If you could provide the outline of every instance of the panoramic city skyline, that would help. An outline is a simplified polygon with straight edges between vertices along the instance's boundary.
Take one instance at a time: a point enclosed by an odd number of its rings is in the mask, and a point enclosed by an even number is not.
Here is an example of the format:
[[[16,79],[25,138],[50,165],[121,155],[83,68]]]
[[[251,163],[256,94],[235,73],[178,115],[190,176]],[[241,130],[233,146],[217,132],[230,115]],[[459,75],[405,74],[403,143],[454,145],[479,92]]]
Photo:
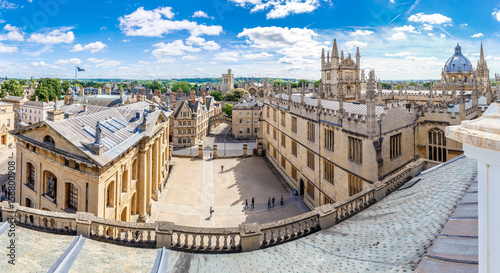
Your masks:
[[[177,1],[173,2],[149,1],[137,4],[130,1],[100,3],[96,1],[76,2],[61,0],[44,2],[28,0],[14,1],[0,1],[0,53],[2,57],[0,64],[0,76],[12,78],[47,77],[73,78],[75,65],[85,69],[78,78],[108,78],[141,79],[194,77],[217,77],[230,67],[237,77],[271,77],[319,79],[321,49],[331,50],[333,38],[337,39],[339,49],[354,55],[358,46],[363,60],[361,68],[375,69],[377,78],[385,80],[438,79],[444,62],[452,55],[457,41],[461,45],[463,54],[476,66],[482,40],[489,67],[493,70],[500,69],[500,56],[494,49],[498,47],[500,16],[500,3],[493,1],[476,2],[474,9],[462,9],[466,1],[442,2],[413,1],[405,2],[397,0],[346,2],[316,0],[278,1],[253,0]]]

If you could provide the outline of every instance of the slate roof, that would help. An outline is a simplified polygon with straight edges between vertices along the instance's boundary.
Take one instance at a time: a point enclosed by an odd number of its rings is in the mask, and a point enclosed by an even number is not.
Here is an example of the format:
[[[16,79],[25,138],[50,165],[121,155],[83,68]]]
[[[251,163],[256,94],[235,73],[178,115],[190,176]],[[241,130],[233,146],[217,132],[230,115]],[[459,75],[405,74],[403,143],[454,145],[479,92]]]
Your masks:
[[[80,104],[84,104],[86,101],[88,105],[102,106],[111,107],[121,106],[120,105],[121,102],[120,95],[115,95],[100,94],[96,95],[92,95],[80,96],[76,99],[76,103]],[[125,95],[123,96],[124,102],[127,101],[128,97],[129,96]]]
[[[361,104],[348,102],[344,102],[343,105],[345,112],[350,113],[365,115],[367,114],[367,109],[366,104]],[[334,110],[336,111],[340,109],[338,101],[323,99],[322,98],[321,103],[323,108]],[[310,95],[304,97],[304,101],[306,105],[318,106],[318,101],[316,98],[312,98]],[[301,103],[301,98],[300,94],[292,94],[292,101],[297,103]],[[377,116],[384,112],[384,106],[375,106],[375,112]],[[288,94],[282,94],[282,99],[288,100]],[[275,94],[275,98],[279,98],[279,94]]]
[[[159,116],[163,115],[167,118],[171,113],[166,111],[160,110],[153,112],[148,111],[147,120],[147,131],[143,132],[137,129],[138,125],[142,122],[143,118],[144,109],[149,110],[149,103],[145,102],[138,102],[129,105],[118,107],[102,109],[103,108],[87,108],[94,110],[83,113],[80,113],[73,117],[58,122],[44,121],[28,127],[16,130],[12,133],[16,135],[22,135],[22,131],[41,126],[46,125],[53,129],[85,154],[93,162],[102,166],[107,164],[140,140],[141,138],[150,134],[154,127],[149,124],[155,124]],[[104,136],[102,141],[104,146],[104,153],[100,155],[96,155],[83,145],[95,142],[95,129],[98,121],[100,121],[103,128],[102,132]],[[72,110],[78,111],[79,106]]]

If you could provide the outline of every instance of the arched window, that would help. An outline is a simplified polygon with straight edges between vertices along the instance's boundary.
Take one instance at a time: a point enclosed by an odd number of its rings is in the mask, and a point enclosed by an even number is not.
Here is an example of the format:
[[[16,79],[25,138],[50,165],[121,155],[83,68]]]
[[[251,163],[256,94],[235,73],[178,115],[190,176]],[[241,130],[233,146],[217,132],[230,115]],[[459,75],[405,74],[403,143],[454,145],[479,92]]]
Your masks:
[[[137,172],[138,167],[138,163],[137,159],[135,159],[132,164],[132,178],[133,180],[137,180],[138,173]]]
[[[55,200],[57,195],[57,178],[54,174],[49,171],[45,171],[44,173],[44,177],[45,195]]]
[[[53,146],[55,146],[55,143],[52,137],[47,135],[47,136],[44,137],[43,142],[43,143]]]
[[[108,185],[106,195],[106,206],[109,207],[114,207],[114,181]]]
[[[428,135],[428,151],[429,159],[431,160],[443,162],[447,161],[446,139],[445,135],[443,131],[437,128],[432,128],[434,129],[429,130]]]
[[[28,162],[27,165],[26,172],[27,170],[26,177],[26,183],[29,188],[34,189],[35,177],[35,168],[33,164]]]
[[[76,211],[78,208],[78,188],[72,183],[66,183],[66,192],[67,208],[72,209]]]

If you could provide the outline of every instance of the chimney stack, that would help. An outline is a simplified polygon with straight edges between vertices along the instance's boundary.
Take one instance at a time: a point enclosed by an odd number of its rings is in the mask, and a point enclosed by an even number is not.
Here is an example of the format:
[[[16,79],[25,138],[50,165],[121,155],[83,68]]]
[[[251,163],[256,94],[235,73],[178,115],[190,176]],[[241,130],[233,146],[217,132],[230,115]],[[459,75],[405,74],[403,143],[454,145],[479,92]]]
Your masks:
[[[191,104],[194,104],[196,99],[196,95],[195,90],[191,90],[190,96],[190,100]]]

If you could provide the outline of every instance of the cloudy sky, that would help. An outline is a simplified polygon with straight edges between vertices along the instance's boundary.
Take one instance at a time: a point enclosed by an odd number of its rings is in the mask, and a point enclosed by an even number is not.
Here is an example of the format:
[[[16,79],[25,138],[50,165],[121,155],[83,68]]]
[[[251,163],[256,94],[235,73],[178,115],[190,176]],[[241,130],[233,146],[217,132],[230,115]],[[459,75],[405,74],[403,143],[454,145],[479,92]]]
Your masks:
[[[462,52],[476,65],[482,40],[492,76],[500,69],[500,2],[491,0],[481,1],[390,0],[352,1],[322,0],[156,0],[147,1],[117,0],[104,1],[92,0],[79,1],[63,0],[0,0],[0,77],[52,77],[73,78],[75,64],[87,71],[79,73],[79,78],[116,78],[141,79],[192,77],[218,77],[230,67],[236,77],[277,77],[319,79],[321,48],[331,50],[333,39],[337,39],[339,50],[355,53],[356,47],[360,47],[362,68],[376,70],[376,75],[383,80],[437,79],[446,60],[452,55],[457,41],[462,47]]]

